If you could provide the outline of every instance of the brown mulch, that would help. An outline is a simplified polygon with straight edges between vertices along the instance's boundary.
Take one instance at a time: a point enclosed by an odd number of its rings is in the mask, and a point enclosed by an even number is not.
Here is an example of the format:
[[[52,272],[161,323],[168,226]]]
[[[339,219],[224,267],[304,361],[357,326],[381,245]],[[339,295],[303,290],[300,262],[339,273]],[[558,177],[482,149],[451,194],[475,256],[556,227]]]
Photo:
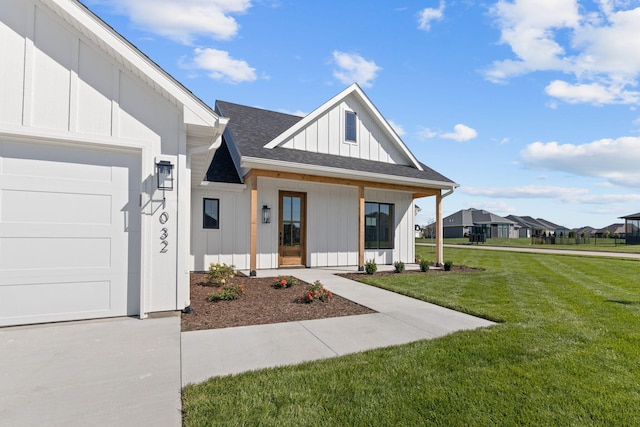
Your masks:
[[[218,289],[216,286],[206,286],[206,273],[191,273],[191,303],[194,313],[181,315],[182,331],[188,331],[285,322],[374,313],[375,311],[334,294],[330,302],[326,303],[318,302],[307,304],[298,301],[306,289],[307,284],[302,281],[290,288],[276,289],[271,286],[275,278],[250,278],[239,275],[230,280],[230,284],[242,284],[245,288],[245,294],[236,300],[230,301],[209,302],[207,298],[209,294]]]

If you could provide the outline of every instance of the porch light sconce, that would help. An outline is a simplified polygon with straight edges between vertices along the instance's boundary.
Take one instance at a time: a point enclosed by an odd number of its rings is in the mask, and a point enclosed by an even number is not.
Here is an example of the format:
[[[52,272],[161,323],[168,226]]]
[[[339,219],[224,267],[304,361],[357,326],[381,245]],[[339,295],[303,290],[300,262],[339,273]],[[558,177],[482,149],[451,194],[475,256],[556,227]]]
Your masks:
[[[270,223],[271,221],[271,210],[267,205],[263,205],[262,212],[262,223]]]
[[[166,201],[165,190],[172,191],[173,189],[173,183],[174,179],[173,174],[173,166],[170,161],[162,160],[156,163],[157,188],[163,190],[163,203]]]
[[[159,189],[171,191],[173,190],[173,165],[169,161],[163,160],[156,163],[157,179],[157,188]]]

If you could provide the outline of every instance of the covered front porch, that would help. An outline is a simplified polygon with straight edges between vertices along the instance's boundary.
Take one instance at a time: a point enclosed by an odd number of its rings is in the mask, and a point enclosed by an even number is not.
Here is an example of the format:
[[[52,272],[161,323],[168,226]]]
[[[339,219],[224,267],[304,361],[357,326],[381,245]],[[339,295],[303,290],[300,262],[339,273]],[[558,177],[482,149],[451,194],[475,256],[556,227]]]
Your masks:
[[[336,266],[356,266],[363,270],[366,260],[372,259],[380,264],[391,264],[396,261],[410,263],[415,261],[414,235],[414,216],[413,201],[418,198],[434,196],[437,229],[436,234],[436,263],[443,264],[442,219],[442,199],[452,192],[442,192],[447,189],[419,185],[335,177],[311,174],[260,169],[252,169],[245,176],[243,181],[250,195],[250,233],[249,270],[253,276],[260,269],[296,266],[313,267]],[[378,230],[386,220],[392,224],[391,236],[385,236],[385,229]],[[375,209],[376,205],[380,207],[377,218]]]

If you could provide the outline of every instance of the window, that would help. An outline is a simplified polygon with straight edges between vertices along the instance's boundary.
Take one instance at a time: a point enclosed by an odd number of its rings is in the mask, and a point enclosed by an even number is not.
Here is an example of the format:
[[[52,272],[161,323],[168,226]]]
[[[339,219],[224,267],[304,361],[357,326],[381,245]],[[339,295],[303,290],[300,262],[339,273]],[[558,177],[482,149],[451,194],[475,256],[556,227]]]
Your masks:
[[[208,229],[219,229],[219,199],[214,199],[205,198],[203,201],[203,228]]]
[[[392,204],[369,202],[365,202],[365,248],[370,249],[393,249],[394,239],[394,205]]]
[[[351,111],[345,111],[345,140],[351,142],[357,142],[357,130],[356,117],[356,113]]]

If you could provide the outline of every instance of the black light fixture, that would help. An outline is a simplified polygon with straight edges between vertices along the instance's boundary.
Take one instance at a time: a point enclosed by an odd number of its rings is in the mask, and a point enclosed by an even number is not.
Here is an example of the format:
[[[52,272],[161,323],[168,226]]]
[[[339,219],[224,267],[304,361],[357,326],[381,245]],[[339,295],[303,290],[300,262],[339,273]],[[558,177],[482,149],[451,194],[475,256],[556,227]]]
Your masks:
[[[271,210],[267,205],[263,205],[262,212],[262,222],[265,223],[270,223],[271,221]]]
[[[173,190],[173,180],[174,182],[173,173],[173,165],[169,161],[163,160],[156,163],[157,181],[157,188],[159,189],[171,191]]]

